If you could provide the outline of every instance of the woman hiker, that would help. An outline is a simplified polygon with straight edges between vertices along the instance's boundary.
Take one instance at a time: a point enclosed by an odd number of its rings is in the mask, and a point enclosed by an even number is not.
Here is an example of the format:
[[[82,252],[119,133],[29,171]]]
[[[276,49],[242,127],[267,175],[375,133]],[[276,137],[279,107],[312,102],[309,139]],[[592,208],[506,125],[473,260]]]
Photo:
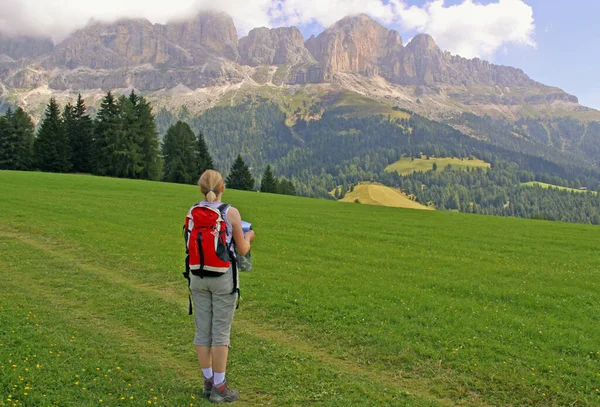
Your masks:
[[[232,257],[228,269],[221,269],[219,273],[208,271],[201,271],[206,269],[205,262],[210,260],[206,254],[201,254],[201,270],[193,270],[190,274],[190,290],[195,312],[195,324],[196,328],[194,341],[200,366],[205,377],[203,393],[212,402],[232,402],[238,399],[238,391],[229,388],[225,375],[230,343],[230,332],[239,292],[236,272],[232,269],[236,260]],[[250,245],[255,237],[254,231],[243,232],[241,216],[236,208],[222,203],[222,196],[225,191],[224,180],[218,171],[208,170],[201,175],[198,184],[204,200],[193,207],[191,211],[198,206],[210,208],[217,211],[205,211],[217,218],[220,214],[225,223],[221,228],[229,248],[233,238],[233,246],[238,255],[244,256],[250,249]],[[187,226],[190,216],[188,213]],[[203,243],[200,238],[198,244]]]

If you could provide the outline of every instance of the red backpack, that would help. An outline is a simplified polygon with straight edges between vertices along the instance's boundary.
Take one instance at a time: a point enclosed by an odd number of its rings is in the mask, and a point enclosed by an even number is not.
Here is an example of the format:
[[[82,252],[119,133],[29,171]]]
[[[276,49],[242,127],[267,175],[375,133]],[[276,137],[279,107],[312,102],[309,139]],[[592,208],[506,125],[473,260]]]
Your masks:
[[[218,276],[227,272],[231,265],[231,258],[227,241],[227,225],[222,215],[230,205],[224,204],[215,209],[199,204],[195,204],[190,210],[186,217],[184,229],[184,235],[186,239],[186,247],[188,255],[188,266],[192,274],[203,276]]]
[[[227,244],[227,226],[224,216],[230,205],[222,204],[216,209],[197,203],[191,208],[186,217],[183,229],[186,246],[186,270],[183,274],[190,283],[190,273],[202,277],[218,277],[226,273],[231,266],[233,273],[233,294],[240,291],[237,286],[237,266],[231,243]],[[190,316],[192,313],[192,307],[190,298]]]

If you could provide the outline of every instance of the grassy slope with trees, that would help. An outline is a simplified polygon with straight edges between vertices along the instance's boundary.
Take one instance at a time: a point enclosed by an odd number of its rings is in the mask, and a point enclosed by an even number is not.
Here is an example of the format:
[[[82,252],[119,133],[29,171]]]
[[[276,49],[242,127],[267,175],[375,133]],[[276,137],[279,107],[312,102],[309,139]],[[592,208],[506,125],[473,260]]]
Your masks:
[[[241,274],[242,304],[235,317],[229,379],[240,391],[240,405],[403,406],[591,406],[599,404],[598,379],[600,371],[599,247],[600,231],[597,227],[443,212],[406,210],[228,190],[226,197],[256,229],[258,237],[253,247],[254,272]],[[181,275],[184,253],[181,225],[189,206],[198,200],[198,187],[89,176],[0,171],[0,267],[3,279],[0,294],[0,326],[11,328],[0,330],[0,392],[4,405],[44,405],[48,404],[113,405],[206,405],[200,398],[201,376],[192,346],[193,320],[187,314],[187,284]]]
[[[443,169],[450,165],[455,169],[478,168],[478,167],[489,168],[490,164],[473,157],[465,158],[451,158],[453,157],[440,158],[427,156],[423,158],[407,157],[401,159],[385,168],[385,171],[390,172],[395,171],[402,175],[407,175],[419,171],[423,172],[432,170]]]
[[[363,181],[373,181],[401,189],[425,205],[471,213],[490,214],[600,224],[600,200],[594,194],[566,194],[560,191],[528,188],[520,184],[534,181],[574,188],[584,186],[593,191],[600,189],[600,172],[575,157],[575,151],[562,151],[531,137],[514,137],[520,129],[487,119],[464,115],[471,127],[494,135],[493,140],[487,141],[469,137],[453,128],[398,109],[387,115],[357,114],[357,108],[365,103],[331,102],[321,115],[307,122],[299,116],[290,128],[287,114],[276,104],[264,99],[249,99],[240,105],[216,107],[195,118],[182,108],[181,114],[186,124],[162,109],[155,119],[146,100],[132,92],[129,97],[107,94],[93,122],[85,113],[85,108],[66,106],[61,116],[58,106],[51,100],[30,154],[24,154],[24,160],[14,160],[14,152],[31,145],[32,128],[19,111],[6,113],[0,120],[0,169],[40,169],[59,172],[82,171],[81,163],[90,162],[90,172],[101,175],[192,183],[214,158],[214,166],[225,175],[232,171],[236,157],[241,159],[255,181],[266,174],[269,164],[274,177],[280,177],[280,192],[331,199],[329,192],[341,184],[343,192]],[[464,171],[446,171],[446,167],[425,173],[401,175],[384,171],[387,167],[404,157],[420,157],[424,155],[443,159],[476,157],[491,164],[491,170]],[[570,121],[554,121],[553,128],[576,134]],[[585,126],[586,135],[578,143],[594,139],[594,123]],[[244,189],[257,189],[260,183],[240,181]],[[160,151],[157,134],[167,132]],[[522,124],[533,133],[533,123]]]

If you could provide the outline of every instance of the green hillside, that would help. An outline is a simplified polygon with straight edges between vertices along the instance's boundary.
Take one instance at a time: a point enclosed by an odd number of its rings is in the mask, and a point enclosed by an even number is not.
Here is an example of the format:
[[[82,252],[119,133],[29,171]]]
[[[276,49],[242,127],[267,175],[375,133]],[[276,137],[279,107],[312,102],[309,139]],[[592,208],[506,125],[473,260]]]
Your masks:
[[[265,194],[228,191],[225,196],[255,227],[258,238],[252,252],[255,271],[241,275],[242,303],[234,320],[228,378],[240,391],[239,406],[519,406],[591,406],[600,404],[600,348],[600,256],[600,228],[592,226],[369,206]],[[200,198],[194,186],[84,176],[0,171],[0,269],[3,273],[0,300],[0,406],[93,405],[120,405],[201,406],[201,378],[192,345],[193,319],[187,315],[186,281],[181,277],[184,252],[181,225],[188,207]]]
[[[554,188],[571,192],[582,193],[591,193],[596,195],[599,193],[595,191],[590,191],[572,188],[568,188],[564,187],[536,181],[531,181],[533,182],[528,182],[521,184],[524,186],[534,187],[538,186],[545,189]]]
[[[407,175],[419,171],[425,172],[433,169],[434,162],[439,170],[444,170],[449,165],[456,169],[477,168],[489,168],[490,164],[478,159],[458,158],[438,158],[436,157],[422,158],[405,157],[394,163],[386,167],[385,171],[390,172],[395,171],[402,175]]]
[[[381,102],[353,92],[346,91],[344,92],[335,93],[328,99],[334,112],[339,112],[348,115],[368,116],[373,115],[381,115],[388,116],[395,119],[410,119],[410,114],[406,112],[392,107]]]

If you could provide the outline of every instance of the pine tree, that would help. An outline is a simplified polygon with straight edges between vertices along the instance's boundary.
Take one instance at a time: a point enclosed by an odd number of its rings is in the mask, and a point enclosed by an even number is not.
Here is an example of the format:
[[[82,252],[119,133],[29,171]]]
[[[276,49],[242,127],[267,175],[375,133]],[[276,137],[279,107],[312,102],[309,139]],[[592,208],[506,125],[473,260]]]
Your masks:
[[[142,169],[139,174],[139,178],[151,180],[159,180],[161,175],[162,165],[160,158],[160,153],[157,128],[154,115],[152,112],[152,107],[148,101],[142,96],[136,96],[132,90],[130,100],[134,105],[137,120],[139,124],[138,129],[139,133],[137,139],[139,144]]]
[[[71,137],[75,130],[74,108],[69,102],[64,106],[62,114],[63,127],[68,140],[69,140],[69,145],[71,149],[70,162],[71,160],[71,171],[73,168],[72,162],[73,160],[73,146]]]
[[[81,173],[91,173],[93,169],[92,166],[93,144],[93,123],[90,117],[86,112],[87,108],[80,94],[79,93],[76,105],[69,109],[70,104],[66,105],[63,115],[66,130],[69,140],[72,152],[72,161],[73,167],[71,171]],[[69,110],[70,119],[65,114]]]
[[[253,190],[255,182],[252,176],[248,167],[240,155],[238,155],[236,159],[226,180],[226,185],[228,188],[242,190]]]
[[[0,117],[0,169],[5,170],[14,170],[15,165],[14,161],[16,156],[17,144],[14,134],[13,127],[13,112],[11,108],[8,108],[4,115]]]
[[[196,144],[196,160],[198,168],[197,172],[198,178],[207,170],[214,169],[213,161],[206,144],[204,139],[202,131],[199,131]]]
[[[175,183],[188,184],[190,183],[191,177],[186,168],[181,158],[177,156],[171,164],[170,169],[168,175],[170,179],[166,181]]]
[[[334,198],[336,199],[340,199],[340,188],[338,187],[336,187],[334,191]]]
[[[175,125],[171,126],[168,130],[163,141],[162,150],[165,166],[165,170],[163,179],[168,182],[192,184],[197,180],[197,168],[195,156],[196,137],[188,124],[179,120]]]
[[[34,145],[35,155],[35,160],[38,168],[43,171],[54,172],[68,172],[71,167],[70,146],[58,105],[53,97],[45,109],[45,116],[42,122]]]
[[[140,177],[143,167],[141,148],[141,140],[140,123],[137,118],[135,107],[132,101],[132,96],[128,97],[122,96],[118,100],[117,105],[119,116],[119,136],[112,157],[112,161],[116,170],[115,176],[135,179]]]
[[[346,182],[344,182],[341,187],[340,190],[339,199],[343,199],[345,196],[347,192],[347,186]]]
[[[34,126],[29,115],[20,107],[14,112],[9,108],[4,115],[0,117],[0,169],[17,170],[28,170],[33,169],[33,160]]]
[[[11,131],[8,118],[10,118],[12,114],[12,110],[9,108],[4,115],[0,116],[0,169],[4,170],[7,169],[11,169],[11,159],[13,155],[13,142],[11,139]]]
[[[14,121],[14,128],[17,135],[18,145],[17,155],[18,159],[16,169],[21,170],[32,170],[34,166],[34,156],[33,149],[35,138],[35,127],[29,114],[19,107],[15,112],[13,119]]]
[[[274,193],[278,193],[278,183],[276,178],[275,178],[270,165],[267,165],[261,181],[260,192]]]
[[[134,90],[132,89],[129,96],[129,101],[133,104],[131,105],[136,106],[140,100],[140,97],[136,94]]]
[[[279,182],[279,186],[278,190],[280,194],[289,195],[295,196],[297,193],[292,181],[285,178],[282,178]],[[337,187],[336,190],[337,192]]]
[[[111,92],[108,92],[101,102],[101,106],[95,119],[94,138],[94,147],[95,157],[93,161],[94,172],[100,175],[116,176],[117,171],[113,163],[113,152],[118,142],[120,134],[120,125],[118,108],[114,97]]]

